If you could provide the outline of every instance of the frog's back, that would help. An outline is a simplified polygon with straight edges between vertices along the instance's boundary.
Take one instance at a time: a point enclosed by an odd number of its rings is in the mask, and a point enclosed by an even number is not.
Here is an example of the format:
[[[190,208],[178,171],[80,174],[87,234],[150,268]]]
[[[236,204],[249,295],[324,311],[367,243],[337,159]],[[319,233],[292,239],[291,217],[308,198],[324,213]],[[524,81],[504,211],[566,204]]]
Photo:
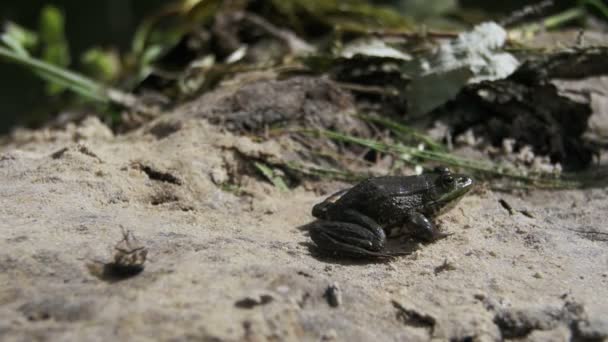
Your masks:
[[[414,195],[418,193],[426,191],[433,185],[431,181],[432,176],[428,175],[415,175],[413,176],[386,176],[367,179],[359,185],[365,187],[368,191],[372,192],[376,191],[385,194],[390,197],[395,196],[405,196]]]
[[[354,209],[375,219],[380,223],[385,223],[390,224],[394,221],[401,221],[403,217],[408,215],[413,211],[423,206],[426,193],[430,185],[431,179],[424,175],[420,176],[388,176],[372,178],[366,180],[353,187],[338,200],[338,207]]]

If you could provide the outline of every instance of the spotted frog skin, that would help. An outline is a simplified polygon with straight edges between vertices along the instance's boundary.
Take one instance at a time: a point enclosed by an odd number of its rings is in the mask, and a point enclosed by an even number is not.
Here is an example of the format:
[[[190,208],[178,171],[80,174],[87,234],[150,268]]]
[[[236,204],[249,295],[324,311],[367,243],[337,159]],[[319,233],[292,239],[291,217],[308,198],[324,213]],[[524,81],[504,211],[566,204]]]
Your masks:
[[[386,231],[395,228],[405,228],[405,232],[415,238],[428,242],[434,241],[447,236],[438,230],[431,221],[432,218],[450,209],[470,190],[474,182],[472,178],[462,174],[454,174],[447,168],[437,168],[430,172],[415,176],[386,176],[367,179],[351,188],[340,191],[330,196],[324,201],[314,206],[311,214],[319,220],[312,224],[310,236],[320,250],[332,254],[356,257],[385,257],[390,255],[384,252],[386,241]]]

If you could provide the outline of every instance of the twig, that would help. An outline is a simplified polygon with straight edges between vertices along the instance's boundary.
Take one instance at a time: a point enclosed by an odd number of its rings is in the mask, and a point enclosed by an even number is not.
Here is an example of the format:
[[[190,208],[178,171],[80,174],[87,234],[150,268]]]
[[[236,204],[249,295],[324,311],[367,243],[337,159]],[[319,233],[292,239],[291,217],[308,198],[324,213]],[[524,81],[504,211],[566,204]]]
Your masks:
[[[417,31],[405,31],[375,30],[368,33],[373,36],[386,37],[391,37],[413,39],[422,39],[426,38],[443,39],[452,39],[458,37],[459,33],[453,32],[429,31],[425,30]]]
[[[238,12],[234,14],[237,18],[241,18],[259,27],[271,35],[281,40],[287,44],[291,52],[298,54],[303,53],[310,53],[315,51],[315,48],[303,40],[296,36],[293,32],[283,29],[281,29],[259,16],[251,13],[243,12]]]
[[[522,8],[514,12],[506,18],[500,21],[500,25],[504,27],[520,22],[531,16],[541,14],[545,10],[550,7],[554,5],[554,0],[545,0],[535,4],[529,5]]]
[[[335,84],[344,89],[361,93],[389,96],[398,96],[399,94],[398,90],[379,86],[373,86],[361,84],[352,83],[344,82],[334,81]]]

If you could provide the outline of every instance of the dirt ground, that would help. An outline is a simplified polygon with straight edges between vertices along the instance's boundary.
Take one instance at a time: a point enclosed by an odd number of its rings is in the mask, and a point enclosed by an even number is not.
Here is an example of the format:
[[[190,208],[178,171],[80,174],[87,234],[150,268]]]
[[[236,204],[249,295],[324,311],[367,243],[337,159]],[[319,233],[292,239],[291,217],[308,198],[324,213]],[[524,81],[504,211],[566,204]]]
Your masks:
[[[255,150],[273,148],[227,132],[179,109],[128,134],[116,136],[95,117],[60,129],[16,132],[0,149],[0,340],[4,341],[65,340],[69,341],[148,340],[183,341],[345,340],[354,341],[494,341],[505,339],[538,341],[601,340],[608,337],[608,230],[605,219],[608,208],[608,188],[568,191],[537,191],[520,195],[493,192],[481,185],[463,199],[457,207],[437,220],[445,231],[453,234],[446,239],[419,248],[415,253],[383,262],[360,262],[316,256],[303,226],[313,220],[309,210],[325,197],[303,187],[284,193],[263,180],[248,176],[239,177],[239,191],[223,186],[238,174],[239,162],[231,148]],[[149,252],[144,271],[123,281],[106,281],[93,275],[86,265],[112,259],[113,247],[121,238],[121,229],[131,230]],[[511,215],[498,201],[504,198],[515,210]]]

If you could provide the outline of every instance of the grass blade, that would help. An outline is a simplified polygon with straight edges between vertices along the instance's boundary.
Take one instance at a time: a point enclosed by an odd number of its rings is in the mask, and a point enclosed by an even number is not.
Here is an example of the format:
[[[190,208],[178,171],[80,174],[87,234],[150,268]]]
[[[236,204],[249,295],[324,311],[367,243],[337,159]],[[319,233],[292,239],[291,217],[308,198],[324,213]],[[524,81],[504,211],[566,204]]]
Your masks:
[[[358,117],[365,121],[376,123],[386,127],[392,131],[398,136],[406,136],[411,138],[428,146],[431,150],[445,151],[446,149],[443,145],[437,142],[427,135],[423,134],[412,128],[390,119],[377,116],[372,116],[360,114]]]
[[[0,46],[0,59],[4,59],[8,61],[22,65],[35,73],[45,80],[62,85],[81,96],[102,103],[113,103],[140,113],[149,115],[153,117],[158,115],[158,111],[142,103],[139,98],[132,94],[110,87],[79,74],[18,52]]]
[[[255,162],[254,164],[257,169],[266,178],[277,188],[282,191],[288,191],[289,189],[285,182],[283,178],[275,174],[275,172],[269,167],[263,163]]]
[[[0,58],[22,65],[37,73],[41,77],[52,82],[58,82],[81,95],[100,102],[108,102],[109,100],[105,93],[105,87],[94,81],[70,71],[20,53],[15,52],[0,46]]]
[[[583,186],[580,182],[573,180],[567,180],[559,178],[552,174],[532,173],[527,173],[514,169],[511,167],[493,163],[489,161],[483,161],[473,160],[456,156],[447,152],[427,151],[418,148],[395,144],[389,144],[374,140],[356,137],[332,131],[324,130],[319,131],[308,132],[319,135],[320,134],[333,140],[361,145],[375,150],[379,152],[390,154],[402,160],[411,164],[415,164],[416,159],[424,161],[433,161],[446,165],[459,167],[471,170],[489,176],[496,176],[505,177],[523,182],[536,187],[545,188],[570,188]]]

